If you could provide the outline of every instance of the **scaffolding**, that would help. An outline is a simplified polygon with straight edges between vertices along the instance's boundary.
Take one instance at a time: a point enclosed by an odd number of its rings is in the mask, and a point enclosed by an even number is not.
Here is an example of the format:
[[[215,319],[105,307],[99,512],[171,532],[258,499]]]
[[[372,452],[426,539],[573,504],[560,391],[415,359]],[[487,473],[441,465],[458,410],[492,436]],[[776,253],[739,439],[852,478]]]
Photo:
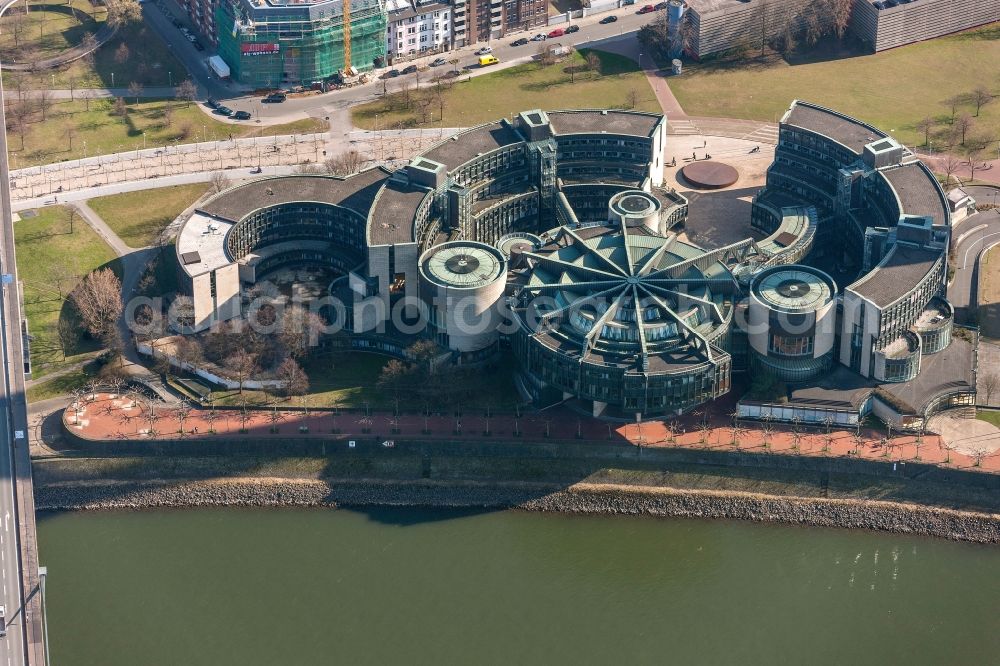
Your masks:
[[[275,87],[285,84],[307,84],[329,80],[345,67],[345,55],[351,59],[349,65],[360,71],[367,71],[384,62],[386,51],[386,12],[383,0],[351,0],[346,12],[343,0],[308,3],[288,3],[242,0],[219,3],[216,21],[219,33],[218,53],[230,67],[235,80],[258,87]],[[345,15],[348,21],[345,32]]]

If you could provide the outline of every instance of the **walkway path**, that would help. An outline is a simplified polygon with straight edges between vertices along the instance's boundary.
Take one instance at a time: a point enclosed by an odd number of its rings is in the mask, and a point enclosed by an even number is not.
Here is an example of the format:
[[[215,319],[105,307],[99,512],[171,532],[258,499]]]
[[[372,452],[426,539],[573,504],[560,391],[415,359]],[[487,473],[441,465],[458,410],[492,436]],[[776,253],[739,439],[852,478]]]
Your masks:
[[[88,50],[80,44],[69,48],[56,56],[30,63],[3,62],[3,69],[11,71],[32,71],[36,72],[51,69],[76,60],[100,48],[116,34],[117,29],[105,23],[95,34],[95,45]],[[0,16],[10,9],[19,0],[0,0]]]
[[[276,436],[330,440],[363,439],[381,441],[397,439],[446,441],[495,440],[501,447],[504,441],[545,444],[552,441],[613,442],[642,447],[679,447],[710,450],[737,450],[819,457],[853,457],[890,462],[916,461],[1000,473],[1000,455],[969,455],[943,443],[938,436],[896,435],[888,440],[876,431],[862,430],[857,437],[850,431],[796,433],[784,427],[744,421],[736,431],[726,417],[714,417],[703,430],[696,416],[688,415],[672,422],[653,420],[640,423],[617,424],[582,416],[563,407],[524,415],[505,414],[486,417],[482,412],[466,413],[461,416],[406,414],[396,417],[388,412],[311,411],[307,414],[260,408],[246,410],[186,410],[154,407],[152,420],[149,408],[128,398],[99,394],[66,409],[65,420],[72,432],[98,441],[109,439],[137,440],[189,438],[197,440],[218,436],[264,439]]]

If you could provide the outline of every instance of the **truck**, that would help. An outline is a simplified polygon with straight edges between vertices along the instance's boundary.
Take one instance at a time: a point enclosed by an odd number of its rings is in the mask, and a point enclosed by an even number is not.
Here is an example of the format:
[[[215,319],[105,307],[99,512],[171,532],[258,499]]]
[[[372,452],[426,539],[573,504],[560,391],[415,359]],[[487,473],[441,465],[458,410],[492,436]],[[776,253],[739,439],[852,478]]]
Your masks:
[[[479,56],[479,67],[485,67],[496,64],[500,62],[496,56],[491,54],[487,55]]]
[[[353,66],[345,70],[339,70],[337,74],[337,83],[342,87],[349,87],[366,83],[368,82],[368,75],[365,73],[361,73]]]
[[[214,55],[208,58],[208,64],[212,71],[221,79],[228,79],[231,74],[230,68],[221,57],[217,55]]]

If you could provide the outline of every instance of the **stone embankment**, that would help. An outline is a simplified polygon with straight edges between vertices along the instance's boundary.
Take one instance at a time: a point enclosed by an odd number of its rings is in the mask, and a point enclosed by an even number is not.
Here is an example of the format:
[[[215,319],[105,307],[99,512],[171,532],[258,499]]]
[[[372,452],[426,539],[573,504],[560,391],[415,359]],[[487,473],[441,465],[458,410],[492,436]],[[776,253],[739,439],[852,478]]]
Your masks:
[[[671,488],[583,483],[566,486],[537,483],[481,483],[465,481],[337,480],[262,478],[183,481],[112,481],[58,482],[35,486],[37,510],[101,510],[212,506],[274,507],[279,506],[392,506],[512,508],[536,511],[732,519],[832,527],[870,529],[983,543],[1000,543],[1000,514],[969,512],[908,504],[866,500],[788,497],[729,491],[684,490]]]

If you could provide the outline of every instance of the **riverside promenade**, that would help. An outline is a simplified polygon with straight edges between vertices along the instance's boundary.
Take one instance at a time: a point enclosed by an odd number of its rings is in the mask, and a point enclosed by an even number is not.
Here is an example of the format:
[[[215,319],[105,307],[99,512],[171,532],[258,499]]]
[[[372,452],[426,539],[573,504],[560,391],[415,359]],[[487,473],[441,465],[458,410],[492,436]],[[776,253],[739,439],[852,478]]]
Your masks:
[[[574,442],[615,443],[630,447],[677,448],[766,453],[818,457],[846,457],[886,462],[916,462],[991,473],[1000,472],[1000,455],[988,450],[970,450],[945,443],[937,434],[897,434],[863,427],[859,431],[793,428],[789,425],[742,420],[735,425],[729,415],[709,413],[692,414],[675,420],[650,420],[637,423],[615,423],[587,417],[562,406],[541,412],[491,414],[475,411],[423,414],[352,410],[292,410],[288,405],[254,406],[243,409],[214,409],[155,405],[131,395],[97,393],[83,396],[69,405],[63,413],[63,425],[72,437],[93,441],[207,441],[221,438],[248,441],[306,439],[340,442],[347,448],[350,440],[392,442],[396,439],[410,441],[484,441],[530,443]]]

